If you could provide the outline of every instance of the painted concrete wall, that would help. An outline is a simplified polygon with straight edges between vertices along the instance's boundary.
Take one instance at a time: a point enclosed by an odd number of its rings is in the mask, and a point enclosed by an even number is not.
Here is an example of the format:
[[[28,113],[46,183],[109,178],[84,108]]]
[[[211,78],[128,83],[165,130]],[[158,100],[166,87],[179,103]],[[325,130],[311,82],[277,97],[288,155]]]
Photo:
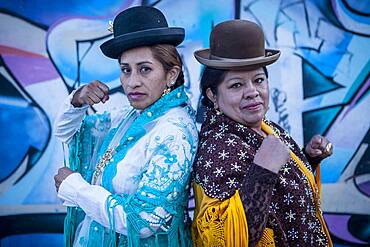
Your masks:
[[[26,0],[6,1],[0,2],[0,221],[1,243],[5,246],[18,241],[23,246],[38,246],[43,242],[57,246],[62,245],[61,229],[64,210],[57,198],[52,177],[63,162],[63,147],[53,136],[52,125],[59,107],[70,92],[77,87],[95,79],[105,82],[111,87],[111,100],[106,105],[97,105],[93,110],[100,111],[128,104],[118,81],[119,70],[117,62],[104,57],[100,52],[99,45],[110,37],[108,22],[114,18],[115,14],[128,7],[138,5],[153,5],[164,12],[171,26],[183,26],[186,30],[186,39],[179,48],[185,67],[186,87],[194,107],[198,109],[199,93],[198,86],[202,68],[193,57],[194,50],[209,46],[208,36],[213,26],[224,20],[239,18],[255,21],[263,27],[266,37],[266,46],[283,51],[279,62],[269,67],[271,95],[269,117],[288,130],[301,145],[308,141],[315,132],[325,135],[334,143],[334,156],[322,163],[323,209],[336,246],[366,245],[370,243],[370,163],[369,159],[370,125],[370,78],[370,5],[369,1],[349,0],[216,0],[208,1],[184,0],[172,1],[168,0],[150,1],[94,0],[89,2],[74,0],[64,1]],[[30,235],[15,235],[13,234],[38,233]]]

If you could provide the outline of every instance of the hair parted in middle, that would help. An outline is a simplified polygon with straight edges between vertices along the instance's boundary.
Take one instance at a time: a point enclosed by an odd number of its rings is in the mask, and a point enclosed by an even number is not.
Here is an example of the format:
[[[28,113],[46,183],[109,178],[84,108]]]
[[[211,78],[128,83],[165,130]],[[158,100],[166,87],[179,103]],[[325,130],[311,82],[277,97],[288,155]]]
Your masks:
[[[205,65],[202,75],[200,83],[201,97],[201,102],[204,106],[208,107],[213,108],[214,106],[213,102],[208,98],[206,92],[208,88],[210,88],[213,94],[217,95],[217,90],[218,86],[222,83],[226,75],[226,73],[230,70],[225,70],[217,69],[206,66]],[[266,66],[265,66],[263,67],[262,67],[265,74],[268,79],[268,72]]]

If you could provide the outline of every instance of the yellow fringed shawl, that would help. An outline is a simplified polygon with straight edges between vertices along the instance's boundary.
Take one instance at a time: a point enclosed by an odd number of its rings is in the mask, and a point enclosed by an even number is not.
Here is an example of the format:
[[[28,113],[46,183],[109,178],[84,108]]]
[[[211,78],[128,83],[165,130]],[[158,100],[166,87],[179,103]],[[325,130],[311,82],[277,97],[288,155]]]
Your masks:
[[[194,184],[194,188],[196,207],[192,229],[192,233],[193,245],[197,247],[207,246],[205,247],[227,246],[244,247],[248,246],[248,228],[243,206],[238,191],[229,199],[222,201],[207,196],[200,185]],[[259,247],[266,246],[275,246],[272,229],[266,228],[260,241],[257,246]]]
[[[300,169],[305,175],[307,179],[314,194],[314,198],[316,207],[316,215],[320,222],[322,227],[323,232],[325,233],[328,239],[329,247],[333,246],[331,238],[328,229],[324,220],[323,217],[320,204],[321,196],[321,191],[320,170],[320,165],[317,166],[316,176],[316,180],[313,174],[296,155],[290,150],[290,155],[298,165]],[[279,138],[279,136],[275,133],[271,127],[264,122],[262,122],[262,126],[261,127],[264,132],[268,134],[272,134]],[[317,184],[317,189],[316,191],[315,185],[315,181]]]
[[[238,191],[229,199],[222,201],[216,198],[212,198],[207,196],[200,185],[193,183],[196,206],[192,228],[192,233],[193,245],[197,247],[229,246],[244,247],[248,247],[248,226],[242,203]],[[319,202],[321,193],[320,174],[319,165],[316,175],[316,179],[299,158],[290,150],[291,156],[305,175],[315,195],[315,202],[317,209],[317,216],[328,239],[329,243],[329,247],[333,246],[327,227],[323,218]],[[256,247],[271,247],[275,246],[273,229],[265,228],[262,236]],[[270,126],[262,121],[262,130],[268,134],[272,134],[277,135]],[[315,180],[318,186],[318,195],[316,195]]]

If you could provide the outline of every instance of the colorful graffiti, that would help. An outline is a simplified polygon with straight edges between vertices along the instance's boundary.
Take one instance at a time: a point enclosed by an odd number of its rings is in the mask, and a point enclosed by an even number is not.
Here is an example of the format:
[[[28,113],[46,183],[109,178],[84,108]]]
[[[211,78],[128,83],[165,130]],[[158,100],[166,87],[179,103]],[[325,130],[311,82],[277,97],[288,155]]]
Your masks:
[[[0,160],[0,246],[9,246],[17,242],[19,246],[39,246],[41,242],[52,246],[62,246],[62,233],[65,210],[56,196],[52,177],[63,162],[63,147],[53,136],[52,124],[60,106],[72,90],[94,79],[106,82],[110,87],[111,98],[109,103],[91,108],[90,113],[128,104],[120,86],[116,61],[105,58],[100,52],[99,45],[110,37],[106,24],[121,10],[134,5],[151,5],[161,9],[169,20],[169,24],[183,26],[186,30],[186,39],[179,48],[185,67],[186,87],[194,106],[200,113],[198,84],[202,68],[192,56],[194,50],[208,46],[208,36],[213,26],[223,20],[239,18],[255,21],[263,27],[268,47],[281,49],[282,56],[278,63],[270,67],[271,107],[269,117],[286,128],[302,146],[315,133],[326,135],[335,145],[334,155],[322,164],[323,200],[324,214],[336,246],[364,246],[370,244],[370,152],[368,147],[370,142],[370,5],[367,1],[349,0],[218,0],[210,1],[182,0],[178,1],[160,0],[155,1],[119,0],[106,1],[96,0],[85,3],[77,0],[48,2],[44,0],[16,1],[0,1]]]

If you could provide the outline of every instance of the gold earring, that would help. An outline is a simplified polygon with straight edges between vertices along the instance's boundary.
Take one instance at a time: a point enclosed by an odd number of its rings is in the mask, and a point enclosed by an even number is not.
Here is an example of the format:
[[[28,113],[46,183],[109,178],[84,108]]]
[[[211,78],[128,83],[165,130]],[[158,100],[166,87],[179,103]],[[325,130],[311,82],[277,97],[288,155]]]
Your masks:
[[[169,93],[171,90],[168,86],[163,92],[162,97]]]
[[[219,108],[215,106],[214,108],[216,112],[216,115],[220,116],[222,113],[219,109]]]

